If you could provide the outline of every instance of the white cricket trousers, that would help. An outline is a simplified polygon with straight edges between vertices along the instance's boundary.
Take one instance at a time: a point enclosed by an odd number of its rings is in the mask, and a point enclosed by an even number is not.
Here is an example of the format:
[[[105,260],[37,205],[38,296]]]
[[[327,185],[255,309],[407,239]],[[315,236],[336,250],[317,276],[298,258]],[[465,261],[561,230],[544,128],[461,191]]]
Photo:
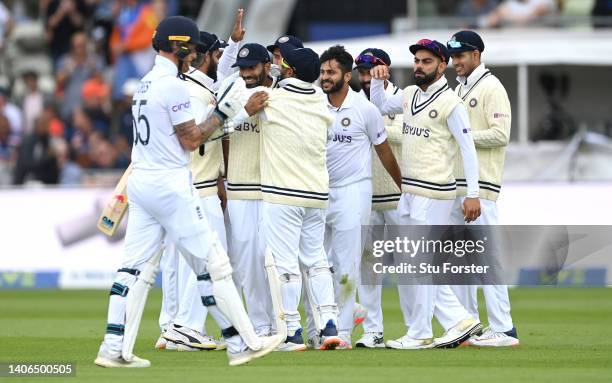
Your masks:
[[[510,330],[514,327],[510,311],[510,304],[507,285],[483,285],[482,287],[485,299],[489,324],[492,331],[497,332],[505,332]],[[477,296],[477,286],[463,285],[453,285],[451,287],[459,300],[475,318],[479,318]],[[499,219],[497,205],[495,201],[480,199],[481,207],[481,216],[475,221],[468,224],[473,225],[499,225]],[[461,225],[465,224],[462,209],[462,205],[465,197],[457,197],[454,203],[451,216],[453,225]]]
[[[273,321],[273,311],[269,287],[265,270],[265,246],[263,241],[260,237],[260,229],[262,222],[262,200],[228,200],[227,209],[230,222],[229,239],[231,246],[230,257],[234,266],[236,276],[242,287],[249,317],[257,334],[262,335],[271,334]]]
[[[263,201],[262,233],[266,246],[272,252],[278,272],[283,280],[281,284],[282,297],[288,331],[291,332],[301,328],[300,315],[298,309],[302,286],[300,265],[306,270],[311,270],[313,276],[307,281],[314,294],[314,300],[320,309],[320,323],[324,326],[330,319],[337,326],[337,317],[334,309],[327,310],[323,308],[335,308],[332,276],[328,273],[318,271],[330,268],[324,251],[323,242],[325,226],[325,209],[309,208],[280,204],[271,203]]]
[[[172,323],[190,328],[200,332],[206,335],[205,323],[208,310],[203,306],[197,285],[197,279],[195,274],[184,259],[178,256],[175,244],[170,240],[166,240],[166,247],[161,261],[162,279],[162,289],[163,297],[159,323],[163,332]],[[226,233],[223,213],[220,200],[217,195],[199,198],[205,215],[211,229],[217,233],[223,248],[227,251]]]
[[[363,324],[364,332],[384,332],[382,304],[381,299],[383,278],[382,274],[373,272],[373,263],[381,261],[373,257],[371,253],[368,249],[372,249],[373,241],[389,239],[388,226],[399,225],[399,218],[397,209],[390,210],[372,210],[370,217],[370,221],[366,236],[366,243],[361,264],[361,282],[358,287],[358,295],[360,304],[367,310],[366,316]],[[408,303],[402,289],[398,289],[401,309],[402,309],[405,325],[409,328],[409,319],[407,309]]]
[[[417,339],[433,338],[432,321],[434,314],[445,331],[456,325],[459,321],[469,318],[470,314],[461,304],[448,285],[414,284],[416,285],[397,285],[406,299],[407,307],[403,311],[408,313],[409,321],[408,335]],[[402,193],[398,207],[399,221],[401,225],[450,225],[450,214],[455,200],[445,200],[433,199],[408,193]]]
[[[338,320],[339,324],[338,329],[339,334],[351,335],[353,327],[353,314],[356,298],[357,287],[360,283],[360,274],[361,256],[365,243],[365,226],[368,225],[371,210],[372,190],[371,178],[341,187],[330,187],[329,196],[329,206],[326,213],[325,238],[325,247],[329,262],[333,269],[335,296],[339,311]]]

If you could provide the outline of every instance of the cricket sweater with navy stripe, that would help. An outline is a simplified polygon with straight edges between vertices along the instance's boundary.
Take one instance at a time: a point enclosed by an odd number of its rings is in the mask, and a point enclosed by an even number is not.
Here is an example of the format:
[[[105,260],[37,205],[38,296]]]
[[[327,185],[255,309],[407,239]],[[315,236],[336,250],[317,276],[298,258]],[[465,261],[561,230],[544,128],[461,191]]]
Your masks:
[[[326,208],[328,204],[329,180],[326,162],[326,149],[329,129],[333,121],[333,117],[328,110],[325,95],[311,84],[292,78],[280,81],[279,87],[270,91],[268,103],[261,115],[261,188],[263,200],[267,202],[311,208]]]
[[[404,112],[401,165],[402,177],[402,192],[434,199],[454,199],[456,195],[456,183],[453,174],[455,156],[458,144],[461,151],[468,185],[468,197],[478,197],[478,163],[469,125],[469,118],[460,98],[449,88],[446,80],[443,76],[424,90],[417,86],[406,87],[403,93],[389,98],[384,92],[382,80],[372,80],[371,91],[371,100],[383,114]]]
[[[479,179],[480,197],[489,200],[496,201],[500,193],[504,167],[506,148],[510,138],[511,122],[511,109],[509,99],[506,90],[498,79],[482,64],[467,77],[457,77],[459,84],[454,91],[461,99],[467,109],[479,163]],[[457,194],[461,196],[466,194],[466,183],[461,162],[461,157],[457,156],[454,174],[457,180]]]

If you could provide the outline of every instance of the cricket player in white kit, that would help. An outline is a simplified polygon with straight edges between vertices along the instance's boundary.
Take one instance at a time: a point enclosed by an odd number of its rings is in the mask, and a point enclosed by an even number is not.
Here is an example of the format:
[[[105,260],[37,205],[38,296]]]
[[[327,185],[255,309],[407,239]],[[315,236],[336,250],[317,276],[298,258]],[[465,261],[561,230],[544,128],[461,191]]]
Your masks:
[[[201,298],[197,289],[196,276],[182,257],[177,256],[175,243],[166,240],[166,247],[161,261],[163,298],[159,321],[162,334],[154,346],[158,349],[189,351],[221,349],[211,336],[206,335],[205,322],[207,314],[206,308],[199,303]],[[204,115],[204,111],[215,103],[215,90],[219,88],[221,81],[231,73],[231,68],[235,61],[239,45],[245,34],[242,24],[244,9],[238,9],[236,19],[228,45],[221,57],[216,56],[221,45],[216,36],[204,31],[200,31],[200,43],[197,47],[197,56],[186,72],[182,75],[191,97],[190,102],[196,116]],[[218,181],[222,164],[222,149],[221,140],[215,140],[201,145],[199,149],[191,154],[190,162],[193,175],[194,186],[198,191],[207,220],[213,231],[217,233],[224,250],[227,251],[226,230],[218,194]]]
[[[306,285],[313,299],[316,325],[322,340],[320,349],[333,349],[343,344],[337,333],[337,308],[334,298],[332,277],[323,246],[325,211],[329,199],[328,177],[325,158],[328,130],[333,120],[325,104],[325,96],[311,84],[319,77],[320,62],[318,55],[310,49],[285,45],[281,47],[283,59],[279,87],[269,92],[268,104],[261,114],[261,174],[263,202],[262,234],[266,242],[266,251],[271,253],[281,278],[282,303],[287,330],[286,340],[278,349],[285,351],[305,350],[298,308],[302,286],[300,265],[306,270]]]
[[[271,334],[273,320],[270,293],[264,266],[265,245],[259,231],[262,219],[262,205],[260,155],[260,145],[261,123],[258,112],[265,106],[266,93],[256,94],[263,89],[273,88],[276,80],[269,75],[271,63],[268,51],[261,44],[249,43],[240,48],[235,66],[239,68],[239,76],[243,78],[247,87],[247,94],[252,94],[245,106],[244,110],[231,121],[236,125],[235,130],[229,138],[229,151],[227,171],[228,211],[230,222],[229,236],[232,247],[231,258],[235,265],[242,284],[248,313],[256,332],[260,335]]]
[[[177,251],[172,241],[167,241],[165,253],[162,258],[162,288],[164,292],[159,324],[167,323],[165,330],[156,344],[156,348],[163,348],[171,350],[192,351],[217,349],[217,344],[211,336],[206,335],[205,324],[207,310],[201,303],[195,275],[185,260],[173,253]],[[193,184],[198,192],[207,221],[213,231],[216,232],[225,251],[227,251],[227,245],[224,218],[218,193],[218,187],[222,164],[222,155],[221,140],[214,140],[202,144],[197,150],[192,152],[190,158],[190,166],[193,176]],[[197,58],[192,63],[191,71],[182,75],[190,95],[191,108],[196,116],[203,116],[208,108],[215,103],[214,91],[206,86],[208,77],[204,73],[207,67],[205,57],[209,56],[215,42],[211,40],[206,32],[200,31],[201,44],[197,47]],[[228,57],[220,60],[233,62],[236,58]],[[169,309],[176,305],[174,315]],[[171,302],[177,297],[177,302]],[[174,289],[178,290],[173,294]],[[170,279],[175,279],[175,283]]]
[[[401,194],[401,187],[397,185],[386,171],[377,155],[373,152],[372,161],[372,207],[366,240],[366,244],[363,252],[361,266],[361,282],[358,287],[359,302],[365,309],[365,317],[363,321],[364,334],[356,343],[356,347],[373,348],[385,348],[382,305],[381,299],[382,289],[382,275],[373,272],[373,263],[375,259],[370,251],[373,241],[386,239],[390,225],[399,225],[399,219],[397,207]],[[370,69],[378,65],[391,65],[391,59],[383,49],[369,48],[361,52],[355,61],[361,87],[361,95],[369,100],[371,80]],[[401,152],[403,119],[402,115],[389,114],[384,116],[384,123],[390,148],[398,162],[401,160]],[[402,90],[386,79],[384,85],[385,91],[390,98]],[[400,304],[403,311],[406,327],[408,327],[408,317],[405,308],[409,305],[405,302]],[[406,300],[402,289],[398,288],[401,302]]]
[[[484,50],[484,43],[479,35],[472,31],[460,31],[452,36],[447,45],[459,83],[455,91],[462,100],[468,112],[479,163],[479,181],[481,205],[482,210],[479,218],[472,223],[479,225],[499,225],[496,201],[500,192],[504,166],[506,147],[510,139],[511,121],[511,110],[507,92],[499,80],[481,61],[481,55]],[[507,285],[483,285],[483,289],[489,321],[489,327],[482,335],[470,338],[467,343],[474,346],[485,347],[498,347],[517,346],[519,342],[517,332],[512,320]],[[477,286],[455,285],[452,288],[460,301],[474,317],[478,317]],[[462,168],[458,166],[459,156],[455,168],[455,177],[457,178],[458,194],[452,214],[453,224],[464,224],[461,207],[466,191]]]
[[[361,228],[369,223],[372,197],[372,145],[376,150],[379,159],[398,187],[401,183],[400,169],[389,146],[382,116],[375,106],[350,88],[349,83],[352,77],[353,57],[341,46],[333,46],[321,55],[320,81],[323,92],[327,94],[327,107],[335,119],[331,129],[331,136],[327,144],[327,167],[329,175],[329,206],[326,212],[325,245],[329,261],[334,271],[335,295],[339,310],[339,335],[346,344],[346,348],[352,348],[351,335],[353,328],[353,316],[362,253],[365,240]]]
[[[414,77],[417,85],[408,87],[401,93],[388,98],[384,88],[384,81],[390,76],[387,65],[376,66],[371,71],[373,77],[370,93],[371,100],[383,114],[394,113],[403,113],[404,121],[402,151],[402,195],[398,206],[400,225],[450,225],[450,216],[456,193],[456,185],[453,175],[455,151],[458,143],[462,156],[468,187],[467,197],[464,202],[465,219],[472,222],[480,215],[480,207],[478,196],[478,167],[476,154],[469,128],[469,119],[460,99],[449,88],[444,73],[449,57],[446,46],[436,41],[424,39],[409,47],[415,56]],[[471,316],[459,302],[448,285],[435,286],[428,282],[421,284],[404,286],[409,304],[409,327],[406,335],[396,340],[386,342],[388,347],[400,349],[416,349],[438,347],[456,347],[481,327],[479,322]],[[434,314],[446,332],[441,338],[433,339],[432,318]]]
[[[159,261],[159,250],[166,231],[197,275],[198,287],[202,301],[219,325],[227,342],[230,365],[239,365],[266,354],[280,343],[279,337],[258,337],[249,321],[232,279],[232,270],[228,258],[215,233],[211,231],[203,214],[200,200],[192,184],[192,176],[188,168],[189,152],[197,149],[209,137],[217,132],[225,119],[236,114],[241,106],[237,101],[244,86],[242,79],[224,93],[213,113],[204,123],[196,125],[195,120],[204,118],[193,115],[188,90],[178,75],[195,57],[195,48],[199,41],[199,31],[194,22],[185,17],[173,16],[160,22],[153,37],[153,46],[158,52],[154,67],[142,79],[133,99],[134,133],[134,144],[132,152],[132,172],[128,182],[129,214],[125,245],[125,255],[111,290],[106,334],[94,363],[104,367],[149,367],[149,361],[134,356],[132,352],[149,287],[154,281]]]

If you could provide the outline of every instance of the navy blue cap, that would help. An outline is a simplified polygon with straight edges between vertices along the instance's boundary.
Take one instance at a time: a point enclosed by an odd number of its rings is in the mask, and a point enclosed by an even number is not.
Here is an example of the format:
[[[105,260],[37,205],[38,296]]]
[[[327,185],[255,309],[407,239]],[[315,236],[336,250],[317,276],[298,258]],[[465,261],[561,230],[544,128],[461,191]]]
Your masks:
[[[285,35],[280,37],[276,40],[274,44],[270,45],[267,46],[267,50],[273,53],[275,48],[279,48],[283,45],[289,44],[290,45],[295,48],[302,48],[304,47],[302,41],[298,38],[294,36],[289,35]]]
[[[295,48],[287,44],[282,44],[280,47],[283,58],[287,63],[290,66],[295,69],[296,78],[306,82],[312,83],[319,77],[321,65],[319,55],[310,48]]]
[[[467,30],[456,32],[447,43],[447,46],[450,54],[476,50],[483,52],[485,47],[482,39],[476,32]]]
[[[429,51],[435,55],[439,57],[448,64],[450,56],[449,52],[445,45],[435,40],[425,39],[420,39],[417,43],[410,46],[409,49],[411,53],[416,54],[417,51],[424,49]]]
[[[217,36],[208,32],[204,31],[199,31],[200,37],[200,43],[197,47],[197,51],[201,53],[205,53],[211,51],[213,51],[214,46],[218,40],[217,41]]]
[[[370,69],[380,64],[378,64],[367,58],[367,56],[372,56],[379,59],[383,61],[385,65],[389,66],[391,65],[391,61],[390,57],[384,50],[376,48],[368,48],[363,50],[355,60],[356,68],[366,69]]]
[[[171,52],[172,50],[170,43],[176,41],[186,43],[193,43],[199,45],[201,44],[198,28],[194,21],[184,16],[170,16],[161,21],[157,26],[152,39],[153,47],[157,50]]]
[[[236,61],[231,67],[249,67],[257,65],[259,63],[265,63],[270,61],[269,54],[265,47],[259,44],[255,43],[247,43],[249,44],[244,44],[238,53]]]
[[[227,41],[222,39],[218,39],[217,41],[217,45],[219,46],[214,45],[213,47],[214,49],[212,50],[219,49],[223,49],[227,47],[229,45]]]

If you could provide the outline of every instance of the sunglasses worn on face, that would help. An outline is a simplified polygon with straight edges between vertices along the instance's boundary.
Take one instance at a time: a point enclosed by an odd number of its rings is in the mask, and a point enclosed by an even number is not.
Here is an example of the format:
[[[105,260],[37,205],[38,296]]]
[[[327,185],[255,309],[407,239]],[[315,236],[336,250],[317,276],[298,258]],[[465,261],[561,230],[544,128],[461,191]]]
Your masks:
[[[359,55],[355,60],[355,65],[359,65],[363,63],[369,63],[375,65],[386,65],[386,63],[381,59],[370,54]]]
[[[285,68],[286,69],[292,69],[293,67],[288,64],[284,58],[282,58],[281,61],[281,66]]]

